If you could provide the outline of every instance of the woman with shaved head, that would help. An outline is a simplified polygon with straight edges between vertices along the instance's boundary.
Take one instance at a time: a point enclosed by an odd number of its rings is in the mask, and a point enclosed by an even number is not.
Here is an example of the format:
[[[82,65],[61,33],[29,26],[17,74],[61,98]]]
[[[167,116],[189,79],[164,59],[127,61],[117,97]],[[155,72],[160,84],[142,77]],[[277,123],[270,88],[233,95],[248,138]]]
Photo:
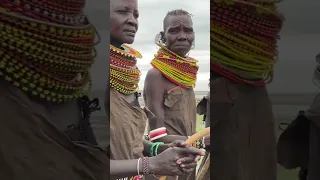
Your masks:
[[[140,71],[136,65],[137,58],[141,58],[140,53],[127,45],[134,42],[135,35],[138,29],[138,21],[139,13],[137,0],[110,0],[110,25],[111,29],[110,36],[111,41],[110,50],[110,95],[107,94],[106,103],[110,102],[110,112],[108,108],[110,115],[110,150],[111,166],[110,170],[111,174],[111,179],[121,178],[126,179],[130,178],[135,179],[140,179],[142,175],[152,178],[152,174],[163,175],[180,175],[194,171],[198,157],[196,155],[204,155],[201,150],[191,147],[185,148],[182,141],[177,141],[169,145],[159,144],[154,144],[143,140],[144,131],[146,126],[147,117],[152,117],[153,115],[147,108],[141,109],[138,102],[139,93],[138,92],[138,85],[140,78]]]
[[[160,143],[167,143],[176,140],[185,140],[196,132],[196,100],[193,88],[196,82],[198,69],[197,60],[187,55],[194,46],[195,36],[191,14],[184,10],[179,9],[168,12],[163,21],[163,30],[158,35],[156,39],[156,44],[160,47],[151,63],[153,68],[148,71],[145,81],[143,94],[146,105],[152,112],[156,116],[149,118],[150,131],[149,134],[153,141]],[[195,173],[179,177],[179,179],[195,179]],[[204,147],[203,138],[198,141],[199,147]],[[155,137],[152,136],[157,133],[159,134]],[[162,134],[157,132],[162,130]]]

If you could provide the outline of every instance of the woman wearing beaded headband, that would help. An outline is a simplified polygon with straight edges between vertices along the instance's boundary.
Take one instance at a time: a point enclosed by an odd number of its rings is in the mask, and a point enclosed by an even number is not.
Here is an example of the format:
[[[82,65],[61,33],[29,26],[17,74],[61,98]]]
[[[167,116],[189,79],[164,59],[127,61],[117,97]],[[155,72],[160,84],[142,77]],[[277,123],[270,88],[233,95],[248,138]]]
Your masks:
[[[149,136],[153,136],[153,134],[157,133],[159,134],[151,139],[154,141],[167,143],[175,140],[186,140],[190,136],[194,134],[196,129],[196,101],[193,88],[196,82],[196,77],[198,69],[197,61],[187,55],[194,45],[195,35],[193,29],[193,23],[190,15],[187,11],[181,10],[174,10],[169,12],[168,12],[163,22],[163,31],[157,36],[156,41],[160,48],[151,63],[153,69],[149,70],[145,80],[144,93],[143,93],[146,105],[156,116],[153,118],[149,118],[150,131]],[[195,174],[193,174],[179,177],[179,179],[195,179]],[[158,133],[161,129],[162,133]]]
[[[83,14],[85,0],[71,1],[43,1],[12,0],[0,2],[0,37],[1,41],[0,56],[0,106],[2,118],[1,131],[1,167],[0,179],[66,179],[89,180],[103,180],[109,178],[106,171],[108,160],[107,153],[98,147],[89,123],[90,113],[98,107],[98,100],[90,102],[86,95],[91,91],[91,86],[89,70],[93,62],[94,39],[96,31]]]
[[[211,126],[215,135],[212,140],[214,149],[210,153],[214,157],[211,164],[211,178],[217,180],[277,180],[276,143],[272,106],[267,93],[266,84],[271,82],[273,74],[273,67],[276,62],[277,50],[277,41],[282,25],[283,19],[282,15],[278,12],[275,3],[278,0],[211,0],[211,88],[211,100],[210,104],[211,112]]]
[[[147,175],[152,174],[169,175],[180,175],[194,170],[196,163],[195,156],[204,153],[198,149],[192,148],[178,147],[168,148],[168,145],[156,144],[142,140],[146,124],[147,116],[151,117],[153,114],[146,109],[141,109],[138,102],[138,85],[140,77],[140,71],[136,65],[137,58],[141,57],[140,53],[124,43],[130,44],[133,43],[136,32],[138,28],[138,23],[137,21],[139,14],[136,0],[110,0],[110,25],[111,29],[110,36],[111,41],[110,52],[110,97],[108,94],[110,105],[110,143],[111,173],[112,179],[136,176],[131,179],[139,179],[142,177],[134,175]],[[173,146],[183,146],[180,141],[170,144]],[[186,153],[192,155],[185,158]],[[143,156],[156,156],[149,158]],[[151,175],[147,179],[154,177]]]

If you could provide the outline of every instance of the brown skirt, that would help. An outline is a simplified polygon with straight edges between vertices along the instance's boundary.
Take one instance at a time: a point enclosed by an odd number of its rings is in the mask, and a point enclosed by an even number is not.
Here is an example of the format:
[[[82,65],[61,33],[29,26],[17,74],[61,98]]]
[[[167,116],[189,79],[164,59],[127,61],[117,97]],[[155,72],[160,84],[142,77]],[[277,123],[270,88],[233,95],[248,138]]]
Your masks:
[[[266,88],[262,87],[252,87],[242,84],[234,83],[224,78],[220,78],[212,79],[210,84],[211,88],[210,108],[211,120],[212,144],[210,149],[212,158],[210,166],[211,172],[211,178],[215,180],[276,180],[276,142],[273,116],[271,103],[267,94]]]
[[[105,180],[109,178],[109,159],[106,152],[98,147],[90,146],[89,144],[78,142],[73,142],[52,123],[52,117],[49,112],[42,103],[34,101],[27,96],[23,92],[8,84],[0,80],[0,112],[1,116],[0,137],[0,179],[11,180],[56,180],[60,179],[81,180]]]

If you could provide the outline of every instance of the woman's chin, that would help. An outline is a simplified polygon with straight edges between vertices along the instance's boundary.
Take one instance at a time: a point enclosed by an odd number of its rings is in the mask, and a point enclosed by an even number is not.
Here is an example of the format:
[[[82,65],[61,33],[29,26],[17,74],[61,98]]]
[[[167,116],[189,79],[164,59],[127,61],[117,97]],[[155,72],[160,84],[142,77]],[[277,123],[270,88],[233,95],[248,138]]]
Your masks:
[[[125,37],[122,38],[123,41],[122,42],[126,44],[133,44],[135,39],[135,37],[129,36]]]

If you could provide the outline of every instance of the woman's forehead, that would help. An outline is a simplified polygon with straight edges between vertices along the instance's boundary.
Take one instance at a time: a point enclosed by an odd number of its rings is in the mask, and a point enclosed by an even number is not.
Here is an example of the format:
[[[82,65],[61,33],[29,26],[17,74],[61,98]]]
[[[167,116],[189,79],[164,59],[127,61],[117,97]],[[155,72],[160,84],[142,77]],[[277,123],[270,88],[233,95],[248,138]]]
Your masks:
[[[174,16],[169,16],[167,20],[167,25],[170,26],[177,26],[182,24],[183,25],[188,27],[192,27],[193,25],[192,19],[187,15],[172,15]]]
[[[124,8],[130,10],[137,10],[138,6],[137,7],[138,3],[137,0],[111,0],[110,4],[111,6],[111,8],[115,9],[120,8]]]

